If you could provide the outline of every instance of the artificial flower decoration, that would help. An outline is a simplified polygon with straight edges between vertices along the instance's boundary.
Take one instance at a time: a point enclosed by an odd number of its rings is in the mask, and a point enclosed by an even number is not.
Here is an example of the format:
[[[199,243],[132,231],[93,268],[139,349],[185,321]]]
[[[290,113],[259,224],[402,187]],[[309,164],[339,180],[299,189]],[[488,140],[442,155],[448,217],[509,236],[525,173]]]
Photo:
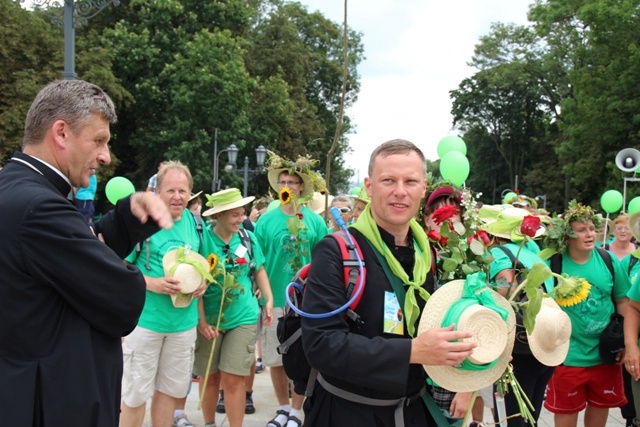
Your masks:
[[[240,257],[235,259],[235,263],[239,265],[246,265],[248,264],[247,260],[243,257]]]
[[[291,192],[287,187],[283,187],[280,191],[279,194],[279,198],[280,202],[284,205],[288,204],[292,201],[293,197],[293,196]]]
[[[531,215],[523,218],[520,228],[520,233],[527,236],[531,238],[535,237],[537,232],[541,226],[541,219],[537,216]]]

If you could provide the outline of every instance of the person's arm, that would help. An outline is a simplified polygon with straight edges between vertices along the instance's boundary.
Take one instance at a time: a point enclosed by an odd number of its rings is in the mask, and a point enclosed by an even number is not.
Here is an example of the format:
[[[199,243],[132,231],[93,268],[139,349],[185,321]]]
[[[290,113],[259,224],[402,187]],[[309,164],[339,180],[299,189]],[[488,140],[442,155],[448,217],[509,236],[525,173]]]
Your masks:
[[[262,320],[265,327],[271,325],[273,318],[273,297],[270,285],[266,271],[262,265],[258,270],[255,271],[255,279],[262,296],[265,300],[265,309],[264,316]]]
[[[166,204],[155,194],[138,192],[127,198],[119,200],[114,209],[103,216],[94,226],[96,235],[101,235],[105,243],[122,258],[126,256],[132,251],[136,244],[163,228],[171,228],[173,223]]]

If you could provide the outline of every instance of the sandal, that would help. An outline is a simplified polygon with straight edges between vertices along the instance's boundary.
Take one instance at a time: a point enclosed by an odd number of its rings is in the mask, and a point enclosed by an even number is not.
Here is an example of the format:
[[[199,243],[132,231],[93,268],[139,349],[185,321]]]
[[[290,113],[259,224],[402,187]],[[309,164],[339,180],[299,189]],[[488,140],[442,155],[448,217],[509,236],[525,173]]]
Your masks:
[[[302,421],[298,418],[294,416],[289,416],[287,423],[287,427],[289,422],[293,422],[297,424],[297,427],[302,427]]]
[[[266,427],[283,427],[283,425],[276,421],[277,417],[281,415],[283,415],[287,417],[287,421],[288,423],[289,416],[289,412],[280,409],[276,411],[276,416],[267,423]]]

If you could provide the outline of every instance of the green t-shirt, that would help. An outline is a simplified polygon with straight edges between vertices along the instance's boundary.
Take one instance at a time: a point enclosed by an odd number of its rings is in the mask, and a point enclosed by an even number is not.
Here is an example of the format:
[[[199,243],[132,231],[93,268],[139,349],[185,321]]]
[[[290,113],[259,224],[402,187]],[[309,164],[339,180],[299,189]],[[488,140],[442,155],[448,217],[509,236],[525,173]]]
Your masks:
[[[615,285],[612,280],[611,274],[604,261],[594,249],[589,260],[586,264],[578,264],[571,260],[566,252],[562,254],[562,273],[571,276],[584,278],[592,285],[587,299],[573,306],[567,307],[561,307],[570,317],[572,328],[569,351],[563,365],[582,367],[596,366],[602,363],[598,350],[599,337],[609,322],[611,315],[615,309],[612,298],[616,299],[625,298],[630,287],[630,282],[626,271],[624,271],[620,262],[613,254],[611,258],[615,273]]]
[[[200,238],[196,229],[195,219],[189,210],[185,209],[180,219],[176,221],[171,229],[167,230],[163,229],[152,235],[148,241],[144,241],[140,252],[134,251],[124,260],[137,266],[145,276],[155,278],[164,277],[164,272],[162,264],[162,259],[166,253],[181,246],[190,245],[193,251],[200,252]],[[180,332],[196,327],[198,316],[196,299],[193,299],[190,305],[184,308],[176,308],[173,304],[170,296],[166,294],[160,294],[147,290],[145,304],[138,325],[144,328],[160,333],[171,333]],[[150,249],[149,263],[150,269],[146,269],[147,255],[147,245]]]
[[[512,243],[509,243],[504,245],[523,266],[529,269],[536,263],[545,263],[542,259],[526,245],[520,249],[520,245]],[[490,278],[492,282],[495,282],[495,276],[502,271],[513,268],[513,263],[503,250],[495,247],[490,250],[491,255],[493,256],[494,260],[490,265]],[[544,282],[545,293],[553,290],[554,284],[553,278],[551,278]]]
[[[229,291],[228,295],[232,300],[224,309],[219,329],[223,331],[227,331],[242,325],[257,325],[260,311],[256,297],[254,296],[250,276],[250,267],[253,263],[257,271],[264,263],[265,259],[262,251],[253,233],[247,230],[251,243],[251,255],[247,252],[240,259],[238,248],[243,245],[239,233],[233,234],[228,246],[215,234],[211,228],[207,227],[204,231],[203,238],[203,243],[200,253],[206,257],[213,253],[217,255],[219,262],[223,262],[227,273],[233,274],[242,286],[244,292],[236,291]],[[216,326],[219,313],[222,291],[219,285],[213,283],[208,286],[203,298],[204,307],[207,323]],[[218,283],[223,284],[223,276],[217,278]]]
[[[294,253],[284,248],[292,236],[287,227],[287,219],[293,217],[283,213],[281,209],[277,208],[264,213],[256,224],[255,234],[266,258],[265,268],[268,275],[274,299],[274,307],[285,307],[285,289],[295,274],[290,263]],[[311,261],[311,253],[316,244],[327,234],[327,227],[322,217],[309,209],[304,205],[300,212],[304,216],[302,220],[306,228],[300,231],[300,240],[306,240],[303,250],[307,253],[300,257],[302,267]]]

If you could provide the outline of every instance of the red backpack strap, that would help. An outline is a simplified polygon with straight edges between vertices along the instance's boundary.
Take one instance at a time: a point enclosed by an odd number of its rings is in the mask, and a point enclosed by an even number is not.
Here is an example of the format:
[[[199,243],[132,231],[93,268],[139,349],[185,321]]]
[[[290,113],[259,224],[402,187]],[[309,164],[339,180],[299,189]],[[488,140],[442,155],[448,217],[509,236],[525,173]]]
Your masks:
[[[360,278],[360,269],[356,255],[356,251],[364,267],[365,265],[362,252],[356,240],[352,239],[354,243],[352,246],[344,230],[330,234],[337,242],[341,252],[343,264],[344,280],[348,300],[356,292],[360,289],[360,286],[364,287],[366,282],[366,267],[363,269],[362,278]],[[363,291],[358,296],[349,307],[350,311],[355,311],[362,297]],[[350,318],[352,315],[348,314]]]

